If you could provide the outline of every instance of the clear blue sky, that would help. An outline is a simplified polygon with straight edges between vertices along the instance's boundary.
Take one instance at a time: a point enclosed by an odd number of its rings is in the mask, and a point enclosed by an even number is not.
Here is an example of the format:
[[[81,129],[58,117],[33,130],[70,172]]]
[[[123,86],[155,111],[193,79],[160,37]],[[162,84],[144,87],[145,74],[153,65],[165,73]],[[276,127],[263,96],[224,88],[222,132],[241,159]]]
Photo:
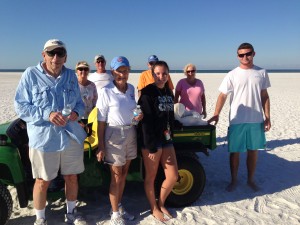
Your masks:
[[[129,59],[132,69],[146,69],[147,56],[155,54],[161,59],[167,61],[171,69],[181,69],[189,62],[196,64],[198,69],[230,69],[238,65],[238,61],[236,57],[236,49],[241,42],[249,42],[253,44],[256,51],[255,64],[268,69],[300,69],[300,0],[253,0],[249,1],[231,0],[122,0],[53,0],[49,1],[35,0],[1,0],[0,26],[1,30],[0,39],[0,69],[21,69],[37,64],[41,57],[43,46],[48,39],[58,38],[66,43],[68,52],[67,66],[73,68],[78,60],[87,60],[94,70],[93,59],[96,54],[104,54],[109,64],[113,56],[124,55]]]

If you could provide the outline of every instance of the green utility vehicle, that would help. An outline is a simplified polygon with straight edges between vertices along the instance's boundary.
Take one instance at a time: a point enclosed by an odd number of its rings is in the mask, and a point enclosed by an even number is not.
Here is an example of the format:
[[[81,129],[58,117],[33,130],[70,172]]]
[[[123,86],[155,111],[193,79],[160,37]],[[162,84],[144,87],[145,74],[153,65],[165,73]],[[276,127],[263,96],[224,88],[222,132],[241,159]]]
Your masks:
[[[16,187],[20,208],[27,207],[29,198],[31,199],[31,193],[33,182],[31,174],[30,162],[28,156],[28,140],[25,122],[19,119],[12,122],[0,125],[0,224],[5,224],[11,216],[13,203],[10,192],[7,187],[12,186]],[[202,193],[205,186],[206,178],[205,172],[197,156],[196,152],[202,152],[208,155],[208,149],[212,150],[216,148],[216,137],[215,126],[211,125],[203,126],[183,126],[175,130],[173,139],[177,157],[179,173],[179,178],[167,200],[168,205],[174,207],[181,207],[189,205],[198,199]],[[85,171],[79,175],[79,194],[81,189],[109,185],[110,174],[106,164],[98,163],[95,156],[98,142],[97,135],[97,118],[94,113],[89,119],[91,132],[84,145],[84,155]],[[143,182],[144,172],[142,158],[139,150],[138,157],[132,161],[127,179],[129,181],[139,181]],[[156,182],[158,188],[164,179],[164,175],[162,169],[160,169],[157,176]],[[63,192],[61,188],[54,189],[51,192]]]

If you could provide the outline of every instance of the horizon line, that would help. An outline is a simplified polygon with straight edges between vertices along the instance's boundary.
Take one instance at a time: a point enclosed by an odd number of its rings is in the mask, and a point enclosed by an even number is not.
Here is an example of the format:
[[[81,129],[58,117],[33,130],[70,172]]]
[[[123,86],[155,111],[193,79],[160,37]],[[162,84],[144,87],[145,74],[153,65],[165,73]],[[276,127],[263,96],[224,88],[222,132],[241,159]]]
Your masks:
[[[203,72],[223,72],[223,73],[231,71],[233,69],[200,69],[196,71],[200,73]],[[300,68],[298,69],[266,69],[268,73],[269,72],[300,72]],[[23,72],[27,69],[0,69],[0,72]],[[170,69],[170,72],[177,73],[183,73],[183,70],[181,69]],[[131,69],[131,71],[140,72],[145,71],[145,69]],[[89,71],[91,72],[95,72],[97,70],[93,69]]]

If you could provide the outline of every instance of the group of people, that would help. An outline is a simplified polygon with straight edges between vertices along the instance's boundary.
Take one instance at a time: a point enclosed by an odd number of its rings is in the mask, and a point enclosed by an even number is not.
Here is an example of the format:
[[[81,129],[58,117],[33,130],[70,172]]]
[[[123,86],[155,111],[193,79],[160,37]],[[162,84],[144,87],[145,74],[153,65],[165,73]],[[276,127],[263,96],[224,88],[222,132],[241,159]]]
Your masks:
[[[122,204],[122,197],[131,160],[137,157],[137,139],[141,147],[145,171],[144,188],[154,217],[163,222],[173,217],[164,204],[178,178],[178,170],[175,150],[172,142],[174,125],[174,103],[180,102],[185,105],[186,110],[195,110],[205,118],[207,116],[204,83],[196,77],[196,66],[188,63],[184,69],[185,78],[178,82],[173,93],[174,87],[170,76],[168,63],[160,61],[157,56],[151,55],[148,59],[149,70],[145,71],[140,75],[138,83],[138,101],[135,100],[135,87],[127,82],[131,68],[128,59],[123,56],[114,57],[110,64],[110,70],[106,70],[106,58],[102,55],[95,56],[94,61],[97,71],[91,74],[89,64],[85,61],[77,62],[74,71],[64,66],[67,58],[67,49],[65,44],[57,39],[51,39],[45,43],[42,53],[43,59],[37,66],[26,68],[16,90],[15,107],[18,116],[26,122],[29,139],[29,152],[33,176],[35,180],[33,191],[33,202],[36,215],[35,225],[47,225],[45,213],[47,190],[51,181],[56,177],[59,170],[65,181],[66,206],[65,223],[80,225],[87,224],[86,220],[77,212],[76,205],[78,190],[78,175],[84,171],[83,156],[83,144],[86,134],[79,122],[86,123],[92,109],[97,106],[98,132],[98,148],[95,155],[99,162],[103,161],[109,165],[111,176],[109,195],[111,206],[111,217],[110,224],[125,224],[125,220],[134,220],[134,216],[127,212]],[[267,72],[253,64],[254,48],[250,43],[242,43],[236,52],[241,65],[227,74],[219,88],[220,92],[213,117],[207,121],[218,123],[220,113],[228,95],[230,95],[230,124],[228,133],[231,175],[232,179],[226,190],[233,191],[237,185],[237,174],[239,163],[239,153],[247,151],[248,184],[253,190],[258,190],[254,177],[258,149],[263,149],[266,141],[264,131],[270,130],[270,102],[267,90],[270,84]],[[157,200],[153,184],[160,164],[166,175],[160,189],[159,196]],[[133,116],[133,111],[139,104],[142,113]],[[139,121],[138,125],[133,125],[132,120]],[[65,114],[67,106],[71,111]]]

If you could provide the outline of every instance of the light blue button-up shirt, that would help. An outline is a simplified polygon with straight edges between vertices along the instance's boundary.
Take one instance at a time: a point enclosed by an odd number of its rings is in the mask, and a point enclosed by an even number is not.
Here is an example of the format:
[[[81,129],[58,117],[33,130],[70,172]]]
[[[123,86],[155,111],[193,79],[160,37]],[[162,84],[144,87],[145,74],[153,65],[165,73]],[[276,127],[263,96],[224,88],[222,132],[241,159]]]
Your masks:
[[[66,126],[62,127],[55,125],[49,121],[49,116],[52,111],[62,111],[65,104],[70,104],[73,111],[77,112],[80,118],[84,112],[84,104],[81,97],[77,78],[74,71],[63,66],[60,76],[56,79],[46,74],[40,62],[37,66],[27,68],[22,75],[22,76],[17,88],[14,103],[16,112],[20,118],[24,120],[27,124],[27,129],[29,140],[29,147],[42,151],[48,152],[61,151],[68,147],[71,138],[82,144],[86,137],[86,133],[77,121],[68,121]]]

